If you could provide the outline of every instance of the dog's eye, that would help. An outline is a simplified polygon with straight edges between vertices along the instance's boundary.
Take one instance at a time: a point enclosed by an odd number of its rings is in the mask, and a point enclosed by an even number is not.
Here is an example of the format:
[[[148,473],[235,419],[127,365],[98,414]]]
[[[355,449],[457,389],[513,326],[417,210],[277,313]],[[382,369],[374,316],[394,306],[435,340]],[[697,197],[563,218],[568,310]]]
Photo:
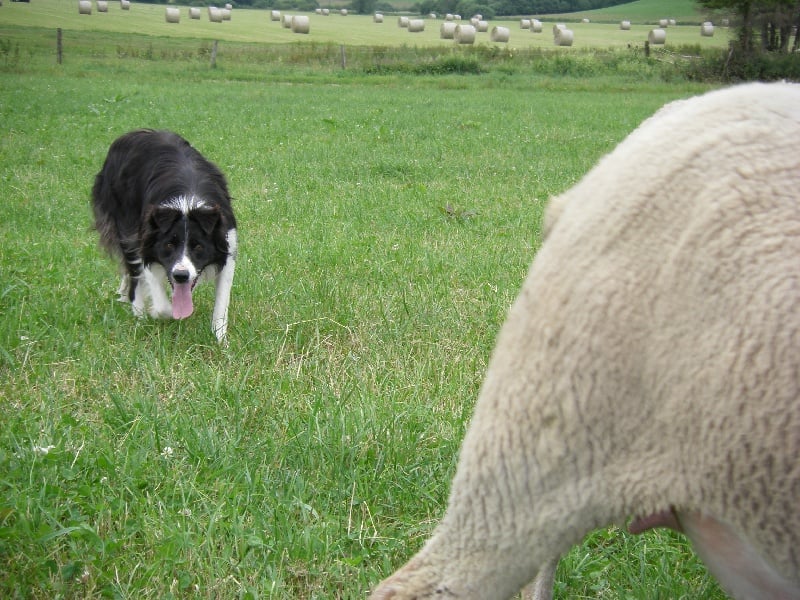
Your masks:
[[[203,251],[203,246],[200,244],[195,244],[193,249],[195,253],[199,253]]]

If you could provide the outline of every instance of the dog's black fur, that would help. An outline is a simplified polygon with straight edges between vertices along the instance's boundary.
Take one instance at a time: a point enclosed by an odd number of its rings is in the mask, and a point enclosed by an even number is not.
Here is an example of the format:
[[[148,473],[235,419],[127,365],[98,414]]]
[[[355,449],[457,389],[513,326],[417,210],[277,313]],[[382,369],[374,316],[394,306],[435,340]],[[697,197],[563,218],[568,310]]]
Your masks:
[[[102,169],[96,176],[92,192],[95,224],[102,245],[112,254],[121,258],[126,272],[120,289],[121,299],[132,303],[136,314],[142,315],[148,302],[151,316],[181,318],[191,313],[191,290],[202,275],[217,274],[217,295],[212,326],[219,339],[224,338],[227,324],[227,309],[236,251],[236,223],[225,178],[219,168],[206,159],[183,138],[173,132],[142,129],[125,134],[112,143]],[[163,286],[164,278],[170,284],[177,307],[178,290],[182,287],[181,298],[188,292],[188,307],[175,308],[155,286]]]

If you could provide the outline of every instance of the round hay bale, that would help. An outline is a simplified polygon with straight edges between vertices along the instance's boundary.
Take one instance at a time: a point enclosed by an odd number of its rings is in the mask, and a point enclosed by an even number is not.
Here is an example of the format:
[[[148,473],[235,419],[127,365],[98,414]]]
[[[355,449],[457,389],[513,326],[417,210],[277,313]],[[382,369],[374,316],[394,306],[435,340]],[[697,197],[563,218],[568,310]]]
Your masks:
[[[320,15],[322,14],[322,9],[320,8],[315,8],[314,13]]]
[[[189,15],[190,19],[199,20],[201,17],[201,11],[199,7],[190,7],[189,10]]]
[[[322,15],[325,16],[329,16],[330,12],[330,9],[326,8],[323,8],[322,11]]]
[[[208,16],[209,22],[217,22],[221,23],[223,20],[222,12],[219,8],[210,6],[208,8]]]
[[[531,22],[531,28],[530,28],[532,33],[542,33],[543,29],[543,25],[541,21],[537,19],[532,19]]]
[[[383,14],[379,13],[375,13],[373,16],[373,22],[376,23],[383,23],[384,19],[384,18]]]
[[[669,26],[676,26],[676,24],[677,24],[675,19],[669,19],[668,22]]]
[[[566,25],[562,23],[558,23],[554,25],[552,30],[553,32],[554,37],[556,36],[559,30],[563,30],[566,29]]]
[[[98,14],[99,13],[107,13],[108,11],[108,4],[107,0],[97,0],[96,5]]]
[[[648,40],[651,45],[661,45],[665,44],[666,36],[666,31],[660,28],[656,28],[651,30],[648,35]]]
[[[584,23],[590,23],[590,19],[587,18],[583,18],[581,22]]]
[[[496,42],[501,42],[505,43],[509,41],[510,35],[510,28],[500,26],[496,26],[491,29],[490,37],[491,41]]]
[[[488,21],[483,20],[479,20],[475,26],[477,32],[487,32],[488,30],[489,25]]]
[[[292,25],[292,21],[293,17],[291,15],[283,14],[281,23],[283,28],[291,29]]]
[[[574,34],[572,30],[566,29],[560,29],[557,35],[554,36],[554,41],[555,45],[565,47],[572,46],[574,39]]]
[[[348,9],[344,9],[344,8],[340,10],[340,15],[343,16],[347,16],[348,14]]]
[[[120,6],[121,10],[130,10],[130,0],[120,0]]]
[[[230,21],[231,19],[232,11],[229,9],[224,8],[226,9],[220,9],[220,11],[222,15],[222,20],[225,21]]]
[[[452,21],[454,20],[454,16],[453,14],[447,13],[445,16],[445,21]]]
[[[310,20],[308,16],[302,15],[297,15],[292,18],[291,25],[291,30],[293,33],[304,34],[308,34],[310,30]]]
[[[228,10],[232,10],[233,8],[232,4],[228,3],[226,3],[224,7],[224,8]]]
[[[714,33],[714,27],[712,23],[706,21],[701,27],[701,36],[706,37],[713,37]]]
[[[521,19],[520,22],[520,28],[523,29],[530,29],[531,25],[531,20],[529,19]]]
[[[422,19],[410,19],[408,25],[408,31],[413,33],[414,32],[423,32],[425,28],[425,21]]]
[[[180,23],[180,9],[175,7],[167,7],[165,10],[165,18],[167,23]]]
[[[90,0],[79,0],[78,5],[79,10],[79,14],[91,15],[92,9],[92,5]]]
[[[271,10],[270,17],[271,21],[281,21],[281,12],[278,10]]]
[[[402,28],[406,28],[409,26],[410,18],[406,16],[402,16],[398,18],[398,27]]]
[[[630,21],[624,20],[620,22],[620,29],[623,30],[629,30],[631,29],[631,25]]]
[[[455,35],[456,24],[451,21],[446,21],[441,24],[440,29],[440,39],[454,39]]]
[[[428,14],[428,18],[433,19],[437,19],[437,14],[432,12]]]
[[[472,25],[464,24],[460,24],[456,26],[454,37],[455,42],[459,44],[473,44],[475,40],[476,30]]]
[[[669,23],[668,19],[660,19],[659,22],[659,26],[660,28],[664,28],[668,27]]]
[[[462,16],[459,14],[454,14],[453,17],[454,21],[458,22],[462,20]]]

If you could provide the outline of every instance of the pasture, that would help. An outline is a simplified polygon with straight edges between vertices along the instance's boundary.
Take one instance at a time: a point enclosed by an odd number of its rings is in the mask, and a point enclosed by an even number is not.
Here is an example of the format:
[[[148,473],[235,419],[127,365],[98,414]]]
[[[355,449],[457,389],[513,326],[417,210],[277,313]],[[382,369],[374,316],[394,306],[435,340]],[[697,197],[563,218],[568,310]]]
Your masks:
[[[371,16],[350,14],[343,16],[333,11],[328,17],[311,13],[288,13],[308,16],[310,20],[310,33],[297,35],[277,21],[271,21],[269,10],[233,9],[230,21],[211,22],[204,8],[199,19],[190,19],[187,6],[180,7],[181,18],[179,23],[166,23],[164,6],[132,3],[130,10],[121,10],[119,2],[108,2],[108,12],[100,13],[94,8],[91,15],[79,15],[77,1],[67,0],[37,0],[30,3],[6,3],[0,13],[0,27],[23,26],[79,32],[109,32],[125,34],[143,34],[155,37],[186,38],[235,42],[280,43],[302,42],[343,44],[349,46],[434,46],[453,47],[453,39],[442,39],[440,35],[441,19],[426,19],[424,31],[413,33],[398,25],[398,16],[386,15],[383,23],[374,23]],[[573,49],[600,48],[625,48],[629,46],[642,46],[658,20],[646,17],[655,13],[651,7],[646,11],[632,9],[631,30],[620,30],[619,20],[609,21],[611,15],[626,14],[617,6],[617,13],[597,13],[602,22],[571,22],[570,26],[575,32]],[[497,19],[489,21],[489,31],[477,34],[475,44],[514,49],[548,49],[553,47],[552,27],[557,19],[542,17],[545,27],[541,34],[520,27],[520,19]],[[687,13],[685,21],[668,28],[666,46],[672,48],[689,45],[702,49],[727,47],[730,31],[718,26],[713,37],[701,37],[699,24],[704,18],[697,13],[690,21]],[[507,43],[491,42],[490,33],[493,26],[509,27],[511,35]],[[572,21],[580,21],[580,15],[571,16]]]
[[[548,198],[576,182],[599,158],[665,102],[705,91],[708,86],[661,78],[661,63],[636,58],[629,72],[605,72],[600,76],[497,70],[478,75],[371,75],[303,63],[309,49],[289,43],[295,54],[270,54],[250,35],[263,28],[282,36],[277,25],[254,22],[269,13],[236,11],[232,23],[163,23],[163,8],[134,5],[130,14],[79,16],[74,1],[39,0],[0,7],[0,339],[0,598],[364,598],[368,590],[414,552],[442,514],[457,453],[497,331],[539,244],[541,215]],[[116,299],[116,265],[100,252],[91,225],[90,188],[111,141],[124,131],[145,126],[178,130],[227,174],[239,223],[241,248],[232,297],[228,348],[218,347],[209,331],[211,288],[197,287],[195,315],[184,322],[137,320]],[[656,531],[637,537],[610,528],[591,535],[562,561],[555,586],[558,598],[724,598],[681,536]],[[64,27],[65,61],[55,64],[53,27]],[[37,24],[18,16],[48,6],[62,11]],[[208,65],[210,39],[222,39],[218,69]],[[129,17],[143,20],[120,29],[96,27]],[[591,65],[590,55],[571,48],[567,53]]]

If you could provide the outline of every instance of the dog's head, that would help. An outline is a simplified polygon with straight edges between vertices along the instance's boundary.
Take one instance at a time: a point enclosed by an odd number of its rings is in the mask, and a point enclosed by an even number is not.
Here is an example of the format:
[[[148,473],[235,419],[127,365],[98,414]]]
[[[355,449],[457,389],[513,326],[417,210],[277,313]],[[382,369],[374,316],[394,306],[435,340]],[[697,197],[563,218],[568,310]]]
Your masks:
[[[145,266],[157,263],[163,267],[172,290],[173,318],[180,319],[188,317],[193,311],[192,290],[205,270],[211,268],[218,270],[225,262],[228,250],[225,235],[227,230],[224,217],[218,206],[200,201],[195,198],[190,199],[180,198],[152,206],[144,220],[142,236],[142,255]]]

